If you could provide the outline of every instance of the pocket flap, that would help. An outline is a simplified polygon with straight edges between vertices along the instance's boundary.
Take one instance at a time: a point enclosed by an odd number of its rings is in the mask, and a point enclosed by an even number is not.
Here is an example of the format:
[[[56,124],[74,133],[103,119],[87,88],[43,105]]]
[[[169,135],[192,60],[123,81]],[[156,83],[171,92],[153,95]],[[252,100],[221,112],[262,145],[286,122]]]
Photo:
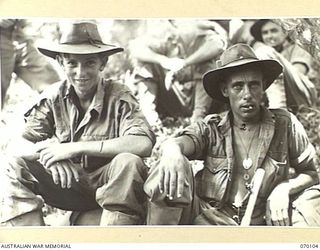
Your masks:
[[[227,158],[221,158],[211,157],[207,157],[206,161],[205,166],[210,172],[215,173],[216,173],[222,170],[228,169],[228,165]]]

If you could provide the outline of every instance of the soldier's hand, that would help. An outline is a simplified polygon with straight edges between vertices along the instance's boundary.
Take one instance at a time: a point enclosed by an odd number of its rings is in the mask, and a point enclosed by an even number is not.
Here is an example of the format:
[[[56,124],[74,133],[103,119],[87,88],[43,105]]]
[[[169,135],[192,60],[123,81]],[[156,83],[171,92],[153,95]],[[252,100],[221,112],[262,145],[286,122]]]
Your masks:
[[[60,182],[61,188],[71,188],[72,182],[73,179],[78,182],[79,181],[81,168],[79,164],[75,164],[68,160],[64,161],[56,162],[53,164],[48,168],[51,172],[54,183],[58,185]]]
[[[271,193],[267,200],[266,213],[266,219],[267,225],[272,226],[290,226],[290,222],[288,210],[289,210],[289,188],[287,183],[280,183]]]
[[[56,162],[64,160],[67,160],[75,157],[78,156],[79,150],[76,143],[68,143],[48,142],[50,143],[45,143],[38,145],[38,150],[40,154],[40,163],[44,165],[44,167],[48,168],[49,167]]]
[[[182,196],[185,186],[189,186],[189,183],[187,181],[187,173],[186,168],[187,168],[186,164],[190,164],[183,155],[179,149],[172,147],[168,146],[163,152],[158,166],[159,168],[159,187],[160,193],[164,193],[171,200],[175,198],[179,198]]]

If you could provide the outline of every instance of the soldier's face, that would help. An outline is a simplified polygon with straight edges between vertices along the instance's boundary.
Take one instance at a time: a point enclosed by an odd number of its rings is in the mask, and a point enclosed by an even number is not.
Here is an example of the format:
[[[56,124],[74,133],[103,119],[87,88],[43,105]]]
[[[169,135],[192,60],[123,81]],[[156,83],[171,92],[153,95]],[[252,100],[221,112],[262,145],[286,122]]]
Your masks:
[[[259,118],[260,109],[263,99],[264,94],[263,83],[263,76],[261,72],[257,70],[249,68],[242,69],[233,72],[226,78],[225,82],[222,86],[221,90],[223,95],[229,99],[231,109],[235,118],[248,122]]]
[[[81,98],[94,94],[96,90],[96,88],[102,77],[101,73],[105,66],[105,64],[102,59],[98,54],[61,54],[59,61],[63,69],[66,74],[68,80],[73,86],[75,90],[77,95]]]
[[[269,21],[262,26],[261,30],[261,34],[263,42],[267,45],[275,48],[282,45],[285,41],[286,39],[286,35],[281,27],[275,23]]]

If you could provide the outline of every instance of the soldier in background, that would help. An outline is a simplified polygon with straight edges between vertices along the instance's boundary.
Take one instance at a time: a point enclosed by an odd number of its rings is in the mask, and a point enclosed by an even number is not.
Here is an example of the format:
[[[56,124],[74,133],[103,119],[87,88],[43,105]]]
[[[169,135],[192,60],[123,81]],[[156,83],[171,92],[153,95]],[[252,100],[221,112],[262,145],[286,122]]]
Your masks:
[[[32,23],[28,20],[24,19],[0,19],[0,44],[1,56],[0,60],[1,64],[1,107],[4,105],[6,94],[14,73],[33,89],[39,92],[43,91],[45,87],[60,80],[61,78],[57,70],[52,63],[53,60],[48,59],[39,53],[35,46],[35,36],[37,35]]]

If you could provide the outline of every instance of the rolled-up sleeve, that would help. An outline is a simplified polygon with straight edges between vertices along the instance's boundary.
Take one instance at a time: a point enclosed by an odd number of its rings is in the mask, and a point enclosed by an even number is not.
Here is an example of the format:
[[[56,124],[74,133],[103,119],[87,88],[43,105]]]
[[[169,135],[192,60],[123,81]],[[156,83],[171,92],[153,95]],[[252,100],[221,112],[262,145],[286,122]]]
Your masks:
[[[120,102],[119,110],[120,118],[120,127],[119,132],[120,136],[129,135],[143,136],[147,136],[151,141],[154,146],[156,139],[155,135],[153,132],[142,112],[137,101],[133,95],[129,92],[122,94]]]
[[[196,123],[189,126],[180,132],[177,133],[176,137],[183,136],[187,136],[191,138],[194,144],[195,150],[194,154],[189,157],[191,159],[204,160],[205,156],[206,156],[209,145],[215,144],[214,143],[214,141],[211,141],[215,138],[213,135],[212,129],[209,124],[208,124],[203,121],[201,121]]]
[[[54,130],[52,110],[50,106],[50,100],[46,98],[40,98],[38,102],[29,109],[24,115],[25,119],[25,125],[22,137],[30,141],[35,142],[41,141],[52,137]]]
[[[291,56],[290,58],[290,62],[293,64],[299,63],[305,65],[305,66],[307,69],[308,72],[311,69],[312,65],[312,56],[306,51],[298,45],[294,45],[294,47],[292,50]]]
[[[313,158],[315,154],[315,150],[313,146],[309,140],[304,128],[297,118],[293,114],[289,114],[291,115],[291,122],[292,120],[291,126],[289,130],[289,136],[288,140],[289,146],[289,153],[290,153],[289,157],[291,166],[296,169],[296,171],[300,173],[310,169],[310,166],[313,166],[313,164],[308,164],[313,161]]]

